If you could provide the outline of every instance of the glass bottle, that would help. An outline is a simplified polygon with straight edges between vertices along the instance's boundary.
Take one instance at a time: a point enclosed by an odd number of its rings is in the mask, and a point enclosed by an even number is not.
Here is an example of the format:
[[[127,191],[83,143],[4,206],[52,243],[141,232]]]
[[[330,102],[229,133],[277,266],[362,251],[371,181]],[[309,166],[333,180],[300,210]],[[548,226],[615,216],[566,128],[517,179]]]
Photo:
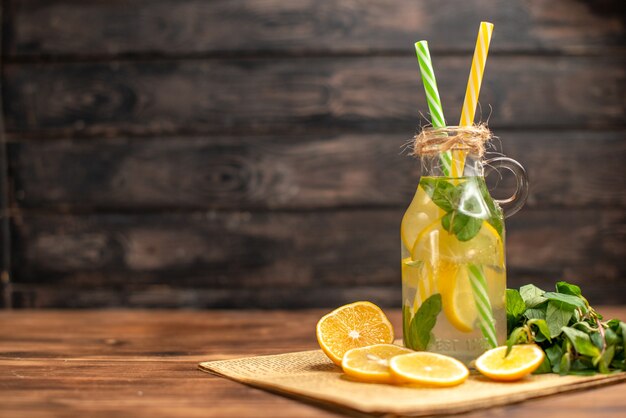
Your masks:
[[[524,205],[528,192],[528,183],[525,171],[519,163],[507,157],[497,157],[485,160],[467,147],[456,146],[446,151],[436,149],[421,157],[421,178],[414,197],[403,218],[401,226],[401,251],[403,331],[405,346],[418,350],[426,350],[448,355],[468,363],[488,349],[504,343],[506,339],[506,321],[505,302],[506,286],[505,231],[504,218],[517,212]],[[516,192],[507,200],[496,200],[491,197],[485,182],[485,172],[503,168],[512,171],[516,179]],[[460,175],[452,176],[448,160],[455,164]],[[455,136],[454,128],[445,128],[445,135]]]

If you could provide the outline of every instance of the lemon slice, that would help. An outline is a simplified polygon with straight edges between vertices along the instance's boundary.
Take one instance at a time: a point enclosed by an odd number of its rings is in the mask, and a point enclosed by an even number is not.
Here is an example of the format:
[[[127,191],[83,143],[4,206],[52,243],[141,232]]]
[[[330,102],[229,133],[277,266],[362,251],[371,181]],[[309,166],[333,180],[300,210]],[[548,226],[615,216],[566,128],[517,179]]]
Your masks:
[[[439,289],[442,296],[442,307],[445,315],[449,322],[457,329],[463,332],[469,332],[473,331],[478,314],[470,281],[465,267],[460,268],[459,265],[444,261],[442,261],[439,266],[438,278],[439,282]]]
[[[486,352],[477,359],[475,363],[477,369],[484,375],[494,380],[503,381],[511,381],[520,379],[536,370],[540,366],[544,359],[544,354],[541,348],[534,344],[527,344],[523,345],[514,345],[509,355],[505,357],[507,347],[503,346],[497,347]]]
[[[411,259],[416,260],[437,260],[441,259],[458,264],[476,264],[500,266],[504,266],[504,249],[501,238],[495,229],[488,222],[484,221],[478,234],[469,241],[459,241],[454,235],[443,229],[441,222],[438,220],[432,223],[419,234],[411,251]]]
[[[492,266],[499,268],[504,268],[504,249],[501,238],[495,229],[488,223],[484,221],[478,234],[470,240],[465,242],[459,241],[456,236],[443,229],[439,219],[432,223],[419,234],[411,253],[411,259],[415,262],[422,261],[432,267],[435,285],[442,296],[442,303],[444,312],[448,320],[454,327],[463,332],[471,332],[478,316],[478,312],[475,304],[473,292],[466,268],[469,264]]]
[[[348,375],[362,381],[373,382],[391,383],[393,379],[389,369],[389,360],[393,357],[398,355],[412,353],[412,350],[392,344],[379,344],[365,347],[352,349],[346,352],[342,361],[342,367],[344,372]]]
[[[422,187],[418,186],[414,197],[403,217],[400,230],[402,242],[406,249],[410,251],[414,246],[419,233],[431,223],[433,218],[440,217],[442,210],[437,207]]]
[[[390,371],[396,381],[404,383],[417,383],[430,386],[446,387],[459,385],[467,379],[469,372],[463,363],[451,357],[439,354],[427,352],[414,352],[414,353],[395,356],[390,361]]]
[[[394,339],[393,327],[381,309],[371,302],[362,301],[346,305],[336,309],[323,317],[317,322],[316,334],[319,345],[324,352],[335,364],[340,365],[344,354],[350,349],[378,344],[391,344]]]

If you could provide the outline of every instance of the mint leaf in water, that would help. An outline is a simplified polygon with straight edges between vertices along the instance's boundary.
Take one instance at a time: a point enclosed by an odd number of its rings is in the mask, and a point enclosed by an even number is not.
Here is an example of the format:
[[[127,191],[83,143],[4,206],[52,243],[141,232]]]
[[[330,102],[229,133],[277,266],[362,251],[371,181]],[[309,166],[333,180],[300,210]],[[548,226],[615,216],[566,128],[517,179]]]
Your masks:
[[[456,235],[457,239],[462,242],[469,241],[477,235],[481,228],[483,220],[474,218],[456,211],[452,211],[443,216],[442,221],[442,225],[444,229]]]
[[[455,210],[458,203],[458,192],[453,184],[443,179],[427,178],[422,178],[420,183],[428,195],[435,204],[445,211],[448,212]]]
[[[488,193],[483,192],[484,181],[478,178],[466,180],[456,185],[444,179],[426,177],[421,179],[420,184],[434,203],[446,212],[441,220],[443,229],[455,235],[460,242],[469,241],[479,233],[484,220],[492,224],[501,237],[503,232],[502,213]]]
[[[409,348],[420,351],[427,349],[428,345],[431,341],[431,333],[436,323],[437,317],[441,311],[442,307],[442,299],[440,294],[434,294],[423,302],[411,321],[409,329],[410,337],[408,340],[412,344]]]

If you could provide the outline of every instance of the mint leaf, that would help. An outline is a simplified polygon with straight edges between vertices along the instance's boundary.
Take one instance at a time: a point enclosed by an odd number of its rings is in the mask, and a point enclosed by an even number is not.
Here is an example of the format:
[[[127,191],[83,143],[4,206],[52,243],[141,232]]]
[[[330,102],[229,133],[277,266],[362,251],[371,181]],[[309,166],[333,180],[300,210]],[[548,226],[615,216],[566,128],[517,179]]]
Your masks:
[[[623,347],[625,353],[626,351],[626,323],[622,321],[620,321],[619,326],[621,331],[623,342]]]
[[[523,327],[518,327],[511,332],[509,337],[506,342],[507,348],[505,353],[505,357],[507,357],[511,351],[513,346],[517,344],[525,341],[525,331]]]
[[[612,361],[610,366],[613,368],[617,369],[626,370],[626,360],[622,359],[615,359],[615,357],[613,361]]]
[[[621,340],[617,333],[612,330],[611,328],[608,328],[604,330],[605,335],[604,335],[607,345],[617,345],[621,343]]]
[[[468,241],[475,237],[479,232],[481,228],[483,220],[479,219],[462,214],[458,214],[455,218],[453,225],[453,229],[459,241],[464,242]]]
[[[526,308],[524,301],[517,290],[511,289],[506,289],[506,304],[507,326],[508,330],[512,330],[515,326]]]
[[[425,178],[421,178],[420,183],[428,195],[435,204],[446,212],[454,211],[457,207],[458,201],[458,195],[459,193],[454,185],[443,179]]]
[[[602,350],[604,345],[604,340],[599,332],[591,332],[593,333],[588,333],[589,338],[592,343],[600,350]]]
[[[524,312],[524,316],[528,319],[530,320],[535,319],[546,319],[546,307],[542,308],[532,308],[528,309]]]
[[[582,371],[588,369],[593,369],[594,367],[592,362],[589,358],[580,356],[574,360],[571,365],[570,372],[575,371]]]
[[[542,374],[549,373],[553,370],[551,368],[549,359],[545,355],[543,361],[541,364],[533,373],[534,374]]]
[[[436,323],[437,317],[441,311],[442,307],[442,299],[440,294],[434,294],[423,302],[411,321],[409,333],[411,334],[410,341],[412,345],[409,348],[420,351],[422,350],[426,350],[431,340],[431,332]]]
[[[572,357],[571,353],[567,352],[565,353],[564,353],[561,359],[559,366],[559,374],[561,375],[565,375],[569,373],[571,365],[571,361]]]
[[[559,281],[561,282],[557,282],[556,287],[557,292],[560,293],[567,294],[575,296],[582,296],[581,290],[579,286],[571,284],[568,283],[564,281]]]
[[[500,211],[487,213],[486,202],[483,202],[484,198],[480,193],[476,186],[476,181],[470,180],[464,182],[456,186],[446,180],[430,178],[422,178],[420,184],[435,204],[446,212],[441,221],[443,229],[455,235],[459,241],[469,241],[477,235],[482,225],[483,219],[492,216],[501,215]],[[501,225],[497,233],[502,234],[502,229]],[[488,200],[492,201],[490,195]]]
[[[553,372],[558,373],[558,366],[563,353],[563,351],[560,346],[554,345],[544,349],[545,353],[549,360],[553,370]]]
[[[550,301],[547,306],[546,313],[546,322],[547,322],[550,334],[550,338],[554,338],[558,336],[561,332],[562,327],[567,326],[573,314],[573,310],[568,309],[564,309],[560,306],[558,302]]]
[[[615,352],[615,346],[610,346],[600,355],[600,360],[598,364],[598,368],[600,372],[606,374],[610,373],[609,367],[613,359]]]
[[[524,286],[520,287],[520,294],[524,300],[525,303],[528,308],[533,308],[542,303],[548,300],[542,296],[546,292],[531,284]]]
[[[551,301],[557,301],[570,306],[572,311],[576,308],[580,308],[586,311],[586,306],[583,300],[579,297],[567,294],[558,293],[552,292],[545,292],[542,296]],[[563,306],[564,310],[567,307]]]
[[[563,327],[562,331],[569,340],[573,346],[576,351],[580,354],[594,358],[600,355],[600,351],[591,341],[589,335],[585,333],[574,328],[568,327]]]
[[[529,325],[534,325],[537,327],[538,333],[542,334],[546,339],[551,340],[551,333],[547,323],[544,319],[533,319],[529,321],[528,322]]]
[[[457,211],[451,211],[442,217],[442,228],[456,235],[458,240],[463,242],[468,241],[475,237],[481,229],[482,224],[482,220],[460,213]]]
[[[590,334],[597,331],[595,329],[590,325],[586,322],[582,321],[579,321],[572,325],[573,328],[576,328],[580,330],[589,334]]]

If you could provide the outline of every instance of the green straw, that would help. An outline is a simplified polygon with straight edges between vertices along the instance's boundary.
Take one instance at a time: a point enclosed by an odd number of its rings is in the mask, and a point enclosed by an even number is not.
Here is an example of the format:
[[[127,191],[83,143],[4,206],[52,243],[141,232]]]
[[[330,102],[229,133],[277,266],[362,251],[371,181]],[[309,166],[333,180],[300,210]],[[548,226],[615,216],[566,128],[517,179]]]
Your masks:
[[[491,348],[495,348],[497,345],[496,331],[492,308],[487,291],[488,287],[487,280],[484,273],[483,267],[472,264],[468,265],[469,276],[474,298],[475,304],[479,314],[480,326],[482,333]]]
[[[427,41],[423,40],[415,43],[415,48],[421,75],[426,95],[427,102],[431,115],[431,122],[434,128],[445,128],[446,124],[444,116],[440,97],[437,86]],[[441,154],[442,170],[445,176],[449,176],[451,171],[451,164],[452,156],[449,151]]]

